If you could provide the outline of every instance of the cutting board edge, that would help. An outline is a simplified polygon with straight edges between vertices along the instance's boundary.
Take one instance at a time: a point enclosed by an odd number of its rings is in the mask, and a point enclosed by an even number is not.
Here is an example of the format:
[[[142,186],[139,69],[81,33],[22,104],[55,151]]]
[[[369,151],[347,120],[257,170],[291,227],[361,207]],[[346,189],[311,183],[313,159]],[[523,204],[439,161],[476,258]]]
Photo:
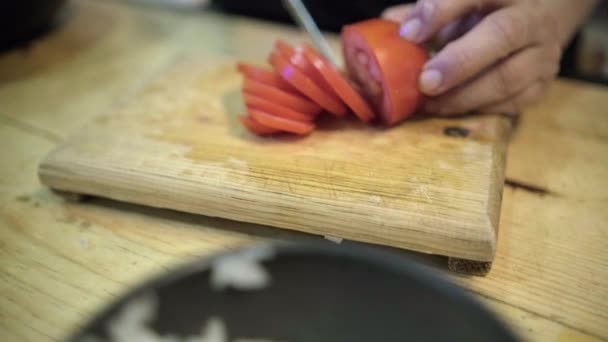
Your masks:
[[[496,139],[497,143],[493,145],[488,190],[488,208],[487,206],[489,234],[493,234],[491,240],[494,245],[492,247],[493,253],[495,253],[498,240],[500,225],[500,220],[502,208],[502,200],[506,175],[507,149],[509,140],[513,130],[513,118],[498,114],[493,114],[496,118],[495,124],[496,126]]]
[[[198,206],[194,208],[183,205],[175,205],[174,201],[170,205],[154,200],[150,194],[137,194],[137,176],[131,181],[124,181],[123,184],[130,184],[133,188],[120,187],[115,184],[105,184],[101,183],[96,186],[104,188],[102,191],[92,186],[90,180],[78,175],[99,171],[89,165],[83,164],[75,165],[73,161],[61,160],[60,148],[50,153],[39,166],[38,172],[41,182],[54,190],[94,196],[158,208],[175,210],[195,214],[253,223],[303,232],[318,235],[334,235],[350,240],[388,246],[430,254],[440,255],[482,262],[488,262],[494,259],[496,244],[492,220],[489,216],[485,217],[484,223],[476,229],[486,235],[478,239],[458,239],[475,248],[463,250],[454,247],[446,248],[435,246],[427,246],[411,241],[398,241],[383,239],[376,234],[364,239],[358,236],[349,234],[347,230],[336,232],[331,232],[288,224],[277,225],[272,219],[268,219],[263,216],[259,217],[247,218],[223,215],[220,211]],[[89,191],[81,191],[86,188],[92,189]]]

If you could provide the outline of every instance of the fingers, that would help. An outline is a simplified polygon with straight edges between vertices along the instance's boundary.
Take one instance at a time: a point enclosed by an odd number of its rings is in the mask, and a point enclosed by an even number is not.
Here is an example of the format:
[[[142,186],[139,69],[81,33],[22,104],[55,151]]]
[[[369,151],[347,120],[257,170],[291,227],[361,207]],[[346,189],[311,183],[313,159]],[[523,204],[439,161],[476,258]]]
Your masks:
[[[469,82],[437,97],[429,98],[425,106],[425,111],[441,115],[455,115],[460,114],[495,103],[519,93],[529,85],[537,81],[549,81],[555,78],[559,69],[559,52],[551,47],[536,46],[521,51],[497,64]]]
[[[517,114],[527,105],[531,104],[540,99],[544,94],[548,86],[548,83],[543,81],[537,81],[526,88],[519,93],[504,101],[483,107],[478,111],[486,113],[496,113]]]
[[[415,6],[414,4],[410,4],[406,5],[402,5],[394,6],[388,8],[382,12],[381,17],[388,20],[394,21],[400,23],[404,21],[407,16],[411,13]]]
[[[439,31],[436,36],[440,43],[444,45],[462,36],[482,20],[485,15],[483,12],[474,12],[458,20],[452,22],[448,24]]]
[[[507,3],[507,0],[419,0],[401,27],[401,35],[406,39],[417,43],[421,43],[429,39],[439,32],[444,27],[450,23],[459,19],[465,15],[479,10],[486,6],[496,6]]]
[[[469,79],[497,61],[520,49],[533,44],[537,41],[535,34],[537,28],[531,27],[531,20],[527,17],[530,15],[523,6],[513,6],[499,10],[487,16],[475,27],[460,38],[450,43],[426,64],[419,80],[419,85],[422,92],[430,96],[439,95]]]

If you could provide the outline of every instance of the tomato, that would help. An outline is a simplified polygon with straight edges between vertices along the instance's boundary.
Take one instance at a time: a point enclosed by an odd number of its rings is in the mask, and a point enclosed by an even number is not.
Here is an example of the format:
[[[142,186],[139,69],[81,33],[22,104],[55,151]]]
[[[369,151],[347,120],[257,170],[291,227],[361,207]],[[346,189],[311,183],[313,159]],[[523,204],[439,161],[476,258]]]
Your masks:
[[[334,90],[321,74],[317,68],[315,68],[311,61],[304,56],[303,49],[300,47],[294,48],[283,41],[280,40],[275,43],[275,51],[277,51],[293,65],[295,66],[320,87],[329,93],[333,94],[335,96],[337,95]]]
[[[243,92],[251,94],[272,101],[301,113],[314,115],[320,113],[322,109],[320,106],[303,97],[282,90],[247,78],[243,82]]]
[[[346,65],[350,75],[358,84],[384,121],[390,125],[398,123],[413,114],[420,107],[425,97],[418,89],[418,78],[424,65],[429,58],[427,50],[420,46],[406,41],[399,36],[399,24],[381,19],[371,19],[343,27],[341,37]]]
[[[274,115],[268,113],[263,111],[249,108],[249,113],[255,120],[265,126],[274,128],[275,129],[293,133],[301,135],[305,135],[311,133],[315,129],[315,125],[311,122],[305,122],[293,120],[286,118]]]
[[[246,63],[237,63],[237,70],[245,76],[245,77],[276,88],[293,93],[298,92],[289,83],[284,80],[277,74],[272,70],[265,68]]]
[[[270,61],[276,71],[288,82],[302,93],[318,104],[329,112],[339,116],[344,116],[348,110],[345,106],[338,98],[324,90],[281,55],[275,51],[271,54]]]
[[[260,123],[251,116],[239,116],[239,121],[251,132],[258,135],[267,135],[276,133],[280,132],[280,130],[270,127],[264,125]]]
[[[324,79],[334,90],[338,95],[353,111],[362,121],[367,122],[374,118],[374,112],[370,106],[357,90],[355,90],[348,79],[330,62],[318,53],[311,47],[307,45],[303,45],[302,48],[305,56],[312,64]]]
[[[244,96],[246,107],[256,109],[275,115],[298,121],[308,122],[312,121],[316,117],[313,115],[298,112],[290,108],[283,106],[279,104],[257,96],[250,94],[245,93]]]
[[[294,47],[282,41],[277,41],[269,58],[274,71],[247,63],[238,63],[237,68],[244,76],[242,92],[249,115],[239,119],[251,132],[262,135],[283,131],[298,134],[308,134],[316,128],[313,122],[316,115],[325,110],[338,116],[344,116],[350,108],[363,122],[369,122],[377,116],[387,124],[394,125],[406,119],[418,109],[424,100],[424,96],[418,89],[418,79],[424,65],[429,58],[428,52],[422,47],[404,40],[399,36],[399,24],[387,20],[372,19],[345,26],[341,34],[342,44],[348,76],[344,74],[326,58],[309,45]]]

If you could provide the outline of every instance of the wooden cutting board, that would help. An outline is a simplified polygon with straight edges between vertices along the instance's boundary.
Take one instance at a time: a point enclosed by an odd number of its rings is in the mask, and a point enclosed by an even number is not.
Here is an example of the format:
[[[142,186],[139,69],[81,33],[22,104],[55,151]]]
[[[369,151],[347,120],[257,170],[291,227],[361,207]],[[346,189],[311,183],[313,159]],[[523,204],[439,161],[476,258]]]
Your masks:
[[[326,119],[317,131],[307,137],[258,138],[246,132],[236,119],[245,111],[240,94],[241,79],[232,60],[200,59],[180,60],[124,103],[112,109],[78,131],[59,146],[40,165],[39,174],[43,183],[57,190],[98,196],[146,205],[255,223],[477,261],[490,262],[494,256],[504,180],[504,159],[510,124],[505,117],[491,115],[454,119],[417,118],[391,129],[365,126],[354,119],[348,122]]]

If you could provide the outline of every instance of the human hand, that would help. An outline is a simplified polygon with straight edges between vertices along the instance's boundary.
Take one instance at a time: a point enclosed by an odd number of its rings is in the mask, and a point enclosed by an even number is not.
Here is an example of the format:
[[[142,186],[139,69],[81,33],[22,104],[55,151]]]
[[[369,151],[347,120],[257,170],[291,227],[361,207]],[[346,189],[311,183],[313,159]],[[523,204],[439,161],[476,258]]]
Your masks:
[[[417,4],[392,7],[383,13],[383,17],[403,23],[401,33],[404,38],[417,43],[427,42],[434,37],[447,43],[425,66],[419,80],[420,90],[429,96],[425,106],[427,112],[443,115],[459,114],[475,110],[491,112],[519,112],[523,106],[540,98],[550,82],[558,74],[562,43],[557,22],[550,4],[552,0],[418,0]]]

